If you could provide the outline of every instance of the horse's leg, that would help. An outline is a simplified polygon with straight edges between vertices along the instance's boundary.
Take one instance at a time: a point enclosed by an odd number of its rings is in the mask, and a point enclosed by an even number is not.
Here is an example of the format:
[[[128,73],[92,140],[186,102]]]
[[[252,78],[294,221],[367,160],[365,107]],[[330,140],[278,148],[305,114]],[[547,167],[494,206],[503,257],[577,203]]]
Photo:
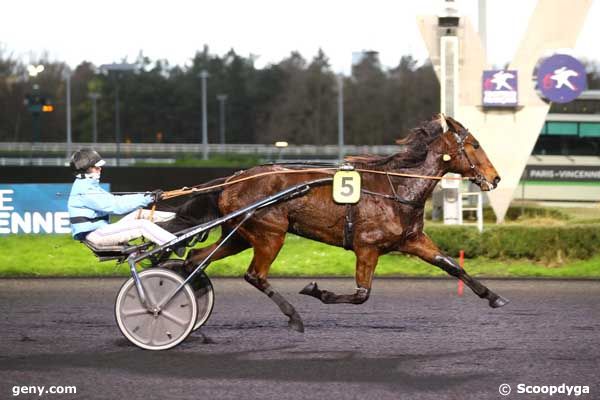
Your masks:
[[[289,319],[288,326],[293,329],[299,332],[304,332],[304,328],[302,320],[300,316],[293,306],[277,291],[271,286],[267,279],[268,273],[271,265],[283,245],[284,241],[285,233],[281,234],[262,234],[257,242],[253,242],[254,256],[245,276],[245,280],[269,297]]]
[[[207,264],[214,261],[236,254],[251,247],[247,241],[236,233],[231,236],[227,242],[225,242],[221,248],[215,252]],[[191,250],[187,257],[184,265],[189,274],[199,263],[200,263],[222,242],[226,235],[230,232],[230,228],[223,226],[221,237],[218,241],[211,245],[198,249]]]
[[[423,233],[402,244],[399,249],[402,252],[418,256],[429,263],[441,268],[449,274],[459,279],[469,286],[473,292],[481,298],[485,298],[489,301],[489,305],[494,308],[502,307],[510,301],[494,293],[478,281],[470,276],[465,270],[461,268],[454,259],[444,254],[430,238]]]
[[[362,304],[368,300],[370,294],[373,276],[377,261],[380,254],[377,248],[371,247],[360,247],[354,250],[356,255],[356,271],[355,275],[357,286],[355,293],[349,294],[338,295],[330,291],[318,289],[316,282],[312,282],[299,292],[302,294],[312,296],[327,304],[340,303]]]

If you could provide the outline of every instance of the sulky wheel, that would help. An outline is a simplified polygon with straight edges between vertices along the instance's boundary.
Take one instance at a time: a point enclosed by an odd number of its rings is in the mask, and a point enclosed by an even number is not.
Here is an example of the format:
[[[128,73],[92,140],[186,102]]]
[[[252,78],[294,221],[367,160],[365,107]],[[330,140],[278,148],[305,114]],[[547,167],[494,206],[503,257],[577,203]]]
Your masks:
[[[198,312],[196,322],[193,329],[194,331],[200,328],[209,318],[212,312],[214,304],[214,292],[212,284],[207,275],[202,271],[200,271],[191,282],[196,300]]]
[[[213,286],[208,276],[203,271],[199,271],[190,283],[195,295],[198,311],[197,320],[192,331],[198,330],[202,325],[204,325],[211,315],[214,305],[214,299],[215,299]],[[177,259],[170,259],[158,265],[159,267],[169,269],[176,272],[185,278],[189,275],[186,271],[183,265],[185,261]]]
[[[194,293],[190,285],[185,285],[175,296],[171,301],[155,312],[151,311],[142,304],[133,277],[123,284],[116,299],[115,310],[116,321],[123,335],[136,346],[150,350],[163,350],[171,348],[179,344],[190,334],[197,320],[197,305]],[[139,274],[150,310],[173,293],[184,280],[179,274],[162,268],[152,268],[143,271]]]

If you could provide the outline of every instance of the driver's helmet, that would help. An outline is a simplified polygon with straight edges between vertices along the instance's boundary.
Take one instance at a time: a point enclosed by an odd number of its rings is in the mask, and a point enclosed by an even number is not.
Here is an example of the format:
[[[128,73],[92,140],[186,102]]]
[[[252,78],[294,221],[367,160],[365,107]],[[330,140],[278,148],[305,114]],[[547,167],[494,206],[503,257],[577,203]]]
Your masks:
[[[70,162],[70,166],[76,176],[85,174],[87,170],[91,167],[102,167],[106,163],[99,154],[99,153],[92,149],[81,149],[73,153]]]

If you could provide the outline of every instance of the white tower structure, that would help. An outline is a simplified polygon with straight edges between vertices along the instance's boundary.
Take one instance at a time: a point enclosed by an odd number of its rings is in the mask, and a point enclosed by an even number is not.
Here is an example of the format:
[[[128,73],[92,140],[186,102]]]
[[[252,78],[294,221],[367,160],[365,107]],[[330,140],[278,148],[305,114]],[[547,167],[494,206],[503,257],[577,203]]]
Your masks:
[[[482,107],[482,75],[484,70],[489,69],[482,41],[467,17],[457,15],[454,0],[446,0],[444,11],[440,16],[418,16],[418,25],[429,52],[431,61],[441,84],[441,111],[453,116],[471,130],[479,140],[502,179],[497,189],[487,194],[499,222],[503,222],[507,210],[518,186],[520,178],[543,125],[550,105],[539,98],[532,78],[535,66],[541,57],[557,49],[573,48],[593,0],[539,0],[530,19],[526,32],[508,69],[517,71],[519,78],[519,106],[515,108],[501,108],[486,109]],[[453,76],[455,82],[449,82]]]

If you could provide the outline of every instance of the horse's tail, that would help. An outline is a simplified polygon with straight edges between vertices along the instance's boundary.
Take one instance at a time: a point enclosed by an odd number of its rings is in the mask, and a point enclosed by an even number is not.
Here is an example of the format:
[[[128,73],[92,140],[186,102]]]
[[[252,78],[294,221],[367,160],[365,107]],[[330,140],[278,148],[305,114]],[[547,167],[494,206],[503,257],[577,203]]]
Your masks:
[[[219,188],[209,191],[196,193],[179,198],[179,204],[162,204],[157,208],[160,210],[175,212],[176,214],[175,218],[158,224],[163,228],[170,232],[175,233],[194,226],[208,222],[220,217],[221,213],[218,206],[218,201],[223,189]],[[194,187],[200,189],[224,183],[229,177],[219,178]]]

